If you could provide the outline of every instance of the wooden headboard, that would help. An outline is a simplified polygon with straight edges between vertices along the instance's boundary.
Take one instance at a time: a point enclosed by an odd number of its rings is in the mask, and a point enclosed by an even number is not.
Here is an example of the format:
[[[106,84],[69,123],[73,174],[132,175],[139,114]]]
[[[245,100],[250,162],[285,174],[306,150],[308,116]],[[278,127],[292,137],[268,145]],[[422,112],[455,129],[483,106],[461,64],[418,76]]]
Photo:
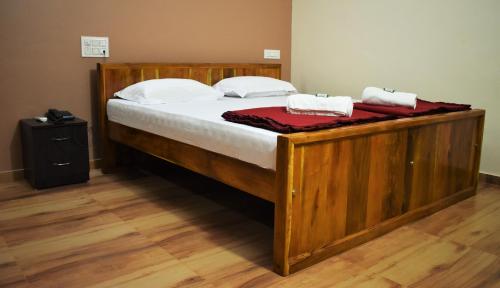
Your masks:
[[[127,64],[98,64],[100,98],[106,100],[113,97],[114,93],[132,84],[145,80],[167,78],[182,78],[193,79],[209,85],[213,85],[222,79],[237,76],[266,76],[281,79],[281,64],[211,64],[193,63],[181,64],[177,63],[173,64],[158,64],[154,63],[146,64]]]
[[[148,64],[135,63],[99,64],[98,63],[99,87],[98,118],[101,141],[105,142],[108,141],[107,124],[107,115],[106,106],[108,99],[112,98],[114,93],[132,84],[146,80],[166,78],[185,78],[197,80],[208,85],[212,85],[223,79],[238,76],[264,76],[281,79],[281,64],[264,64],[252,63],[248,64],[236,63],[171,63],[146,63]],[[106,142],[102,146],[107,147]]]

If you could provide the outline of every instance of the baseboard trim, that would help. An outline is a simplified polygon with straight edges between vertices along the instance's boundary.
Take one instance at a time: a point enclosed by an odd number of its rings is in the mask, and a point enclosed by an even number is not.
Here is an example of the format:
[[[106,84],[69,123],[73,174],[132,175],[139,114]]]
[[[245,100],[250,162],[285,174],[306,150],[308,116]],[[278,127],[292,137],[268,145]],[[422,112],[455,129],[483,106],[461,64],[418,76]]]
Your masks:
[[[24,169],[15,169],[17,170],[4,171],[0,171],[0,183],[6,183],[18,181],[24,179]],[[102,166],[102,159],[93,159],[89,161],[89,165],[90,169],[100,169]]]
[[[18,181],[24,179],[24,169],[15,169],[17,170],[4,171],[0,172],[0,183],[5,183]]]
[[[500,176],[493,175],[484,173],[480,173],[479,177],[479,181],[483,183],[491,184],[500,185]]]

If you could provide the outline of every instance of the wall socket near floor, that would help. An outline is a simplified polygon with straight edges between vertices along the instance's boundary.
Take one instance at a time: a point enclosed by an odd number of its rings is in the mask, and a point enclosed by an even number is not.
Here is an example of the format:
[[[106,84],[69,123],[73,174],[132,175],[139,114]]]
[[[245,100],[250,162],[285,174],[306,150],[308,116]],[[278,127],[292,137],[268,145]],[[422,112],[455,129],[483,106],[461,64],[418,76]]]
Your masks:
[[[81,37],[81,57],[109,57],[109,38],[107,37],[82,36]]]
[[[264,59],[280,59],[280,50],[265,49],[264,52]]]

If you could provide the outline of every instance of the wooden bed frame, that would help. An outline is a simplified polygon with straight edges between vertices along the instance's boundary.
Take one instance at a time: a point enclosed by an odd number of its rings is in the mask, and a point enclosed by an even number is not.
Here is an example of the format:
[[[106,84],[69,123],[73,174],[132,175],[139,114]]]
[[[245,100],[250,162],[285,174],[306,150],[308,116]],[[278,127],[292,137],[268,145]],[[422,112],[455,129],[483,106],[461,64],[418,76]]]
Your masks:
[[[475,110],[394,120],[312,132],[278,135],[276,171],[265,169],[236,159],[143,131],[121,125],[107,120],[106,104],[116,91],[134,83],[149,79],[173,77],[178,78],[190,78],[211,85],[224,78],[245,75],[256,75],[281,78],[281,64],[102,64],[98,65],[99,75],[99,121],[103,151],[104,170],[108,171],[116,165],[118,144],[126,145],[220,181],[275,204],[274,247],[274,269],[278,274],[287,275],[437,211],[475,194],[477,184],[485,111]]]

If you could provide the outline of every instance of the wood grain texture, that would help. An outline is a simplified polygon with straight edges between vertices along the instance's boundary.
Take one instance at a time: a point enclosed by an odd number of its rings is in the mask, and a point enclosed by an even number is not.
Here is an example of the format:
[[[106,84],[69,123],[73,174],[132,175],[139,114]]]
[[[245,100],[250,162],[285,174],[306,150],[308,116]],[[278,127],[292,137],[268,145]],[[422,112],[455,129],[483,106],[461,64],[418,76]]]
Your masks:
[[[292,199],[294,192],[294,187],[292,186],[293,168],[295,159],[301,159],[300,155],[295,155],[292,144],[285,138],[279,137],[278,141],[277,166],[283,169],[277,169],[276,178],[276,187],[283,187],[281,191],[275,195],[274,235],[274,249],[273,253],[274,261],[274,269],[285,275],[289,275],[289,255],[291,236],[291,222],[293,210],[292,207]]]
[[[482,116],[466,112],[469,118],[458,117],[452,113],[452,121],[420,122],[427,124],[391,131],[386,129],[364,130],[360,135],[332,130],[332,135],[337,135],[339,139],[322,135],[321,142],[312,142],[309,136],[296,137],[300,133],[282,136],[291,147],[289,152],[292,166],[277,166],[278,171],[284,169],[292,174],[280,184],[294,183],[292,202],[290,210],[280,212],[289,215],[290,238],[276,233],[286,245],[275,249],[290,249],[280,253],[280,257],[288,254],[288,259],[280,261],[291,265],[282,271],[293,272],[387,232],[399,226],[432,213],[474,194],[477,183],[479,152]],[[305,133],[314,138],[314,133]]]
[[[470,118],[478,118],[478,130],[482,131],[484,120],[485,110],[473,109],[472,110],[440,114],[406,118],[399,119],[395,120],[385,121],[360,125],[356,125],[315,131],[287,134],[287,138],[294,143],[298,143],[302,144],[318,142],[350,137],[380,133],[409,128],[460,120]],[[479,134],[477,141],[482,142],[482,134]]]
[[[110,139],[120,143],[125,143],[129,146],[152,155],[163,159],[222,182],[266,200],[274,203],[274,186],[275,172],[271,170],[262,168],[236,159],[173,140],[169,139],[147,132],[121,125],[113,122],[109,122],[109,135]]]
[[[478,131],[478,119],[464,119],[456,121],[425,126],[409,129],[409,149],[408,158],[411,162],[409,173],[409,179],[407,191],[409,193],[405,209],[412,209],[420,207],[441,199],[456,192],[476,185],[477,173],[473,173],[477,160],[477,147],[481,145],[476,142]]]
[[[9,197],[0,200],[0,287],[272,287],[472,287],[482,288],[497,287],[500,280],[500,257],[490,249],[500,246],[498,222],[489,220],[499,216],[500,190],[499,186],[485,186],[474,196],[422,220],[394,231],[287,277],[281,277],[272,272],[273,260],[271,256],[273,229],[242,214],[242,208],[257,210],[267,201],[256,203],[232,201],[241,205],[227,206],[222,200],[231,195],[239,195],[244,199],[248,196],[234,189],[223,191],[222,185],[199,176],[179,178],[184,172],[169,171],[164,178],[138,173],[96,175],[87,183],[39,191],[33,190],[25,183],[1,184],[0,192],[9,191]],[[481,229],[480,237],[470,230],[474,226]],[[206,198],[208,192],[219,197]]]
[[[13,255],[10,253],[7,245],[1,237],[0,240],[0,287],[28,287],[28,284],[23,274],[21,269],[17,263]]]

